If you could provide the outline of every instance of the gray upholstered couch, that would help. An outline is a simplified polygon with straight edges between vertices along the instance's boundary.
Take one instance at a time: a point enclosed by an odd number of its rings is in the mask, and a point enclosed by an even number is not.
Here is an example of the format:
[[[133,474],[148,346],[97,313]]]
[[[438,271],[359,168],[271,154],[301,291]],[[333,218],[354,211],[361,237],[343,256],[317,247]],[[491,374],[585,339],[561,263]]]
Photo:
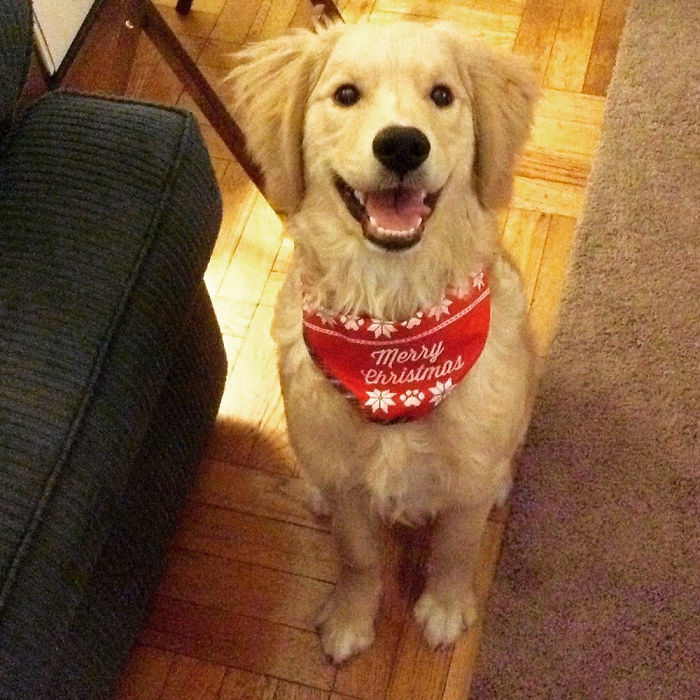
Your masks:
[[[163,543],[175,524],[187,485],[217,411],[226,370],[220,333],[202,279],[220,223],[220,196],[196,123],[186,113],[142,104],[62,93],[50,94],[17,115],[15,105],[27,71],[31,47],[29,0],[0,0],[0,698],[89,698],[107,695],[134,639],[161,567]]]

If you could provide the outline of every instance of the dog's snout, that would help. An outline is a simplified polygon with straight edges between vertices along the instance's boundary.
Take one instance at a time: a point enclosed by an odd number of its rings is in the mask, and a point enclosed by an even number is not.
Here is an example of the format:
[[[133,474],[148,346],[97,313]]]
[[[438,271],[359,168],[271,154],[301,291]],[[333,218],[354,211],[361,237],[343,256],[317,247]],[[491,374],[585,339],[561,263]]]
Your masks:
[[[388,169],[401,176],[417,168],[426,160],[431,148],[430,142],[425,134],[419,128],[412,127],[389,126],[378,132],[373,141],[373,152],[376,158]]]

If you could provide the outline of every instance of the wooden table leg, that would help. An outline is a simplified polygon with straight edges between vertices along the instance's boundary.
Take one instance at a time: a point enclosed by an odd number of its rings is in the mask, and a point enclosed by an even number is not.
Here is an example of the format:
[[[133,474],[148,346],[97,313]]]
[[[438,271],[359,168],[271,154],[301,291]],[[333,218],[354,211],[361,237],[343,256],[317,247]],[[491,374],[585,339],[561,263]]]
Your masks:
[[[177,0],[176,9],[177,12],[182,15],[187,15],[190,11],[192,6],[193,0]]]
[[[73,90],[118,95],[123,95],[126,90],[133,60],[138,45],[143,7],[141,0],[105,0],[95,5],[96,9],[82,29],[75,42],[76,52],[70,54],[59,72],[50,79],[49,85],[52,89],[56,87]]]
[[[229,113],[219,96],[209,83],[156,8],[151,0],[144,0],[144,16],[143,29],[180,80],[187,91],[249,176],[258,187],[262,187],[263,179],[260,170],[250,157],[245,146],[245,139],[240,129]]]

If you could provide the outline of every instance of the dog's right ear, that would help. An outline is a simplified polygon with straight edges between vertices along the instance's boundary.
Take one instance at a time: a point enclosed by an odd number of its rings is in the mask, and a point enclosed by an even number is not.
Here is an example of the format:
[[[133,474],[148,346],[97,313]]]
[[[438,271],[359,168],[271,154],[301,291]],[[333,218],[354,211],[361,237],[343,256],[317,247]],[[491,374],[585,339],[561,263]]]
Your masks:
[[[296,210],[304,194],[304,181],[302,151],[302,135],[307,99],[317,81],[326,59],[329,43],[326,29],[318,33],[306,30],[293,30],[283,35],[251,44],[234,55],[235,67],[228,78],[233,84],[233,115],[245,135],[247,148],[255,163],[261,168],[264,178],[264,194],[277,213],[290,214]]]
[[[465,86],[471,96],[476,140],[476,152],[473,166],[476,192],[483,206],[490,210],[507,206],[511,196],[515,161],[529,133],[533,117],[534,105],[539,94],[539,87],[533,74],[522,60],[514,56],[498,53],[470,40],[452,28],[446,28],[448,35],[455,41],[457,61]]]

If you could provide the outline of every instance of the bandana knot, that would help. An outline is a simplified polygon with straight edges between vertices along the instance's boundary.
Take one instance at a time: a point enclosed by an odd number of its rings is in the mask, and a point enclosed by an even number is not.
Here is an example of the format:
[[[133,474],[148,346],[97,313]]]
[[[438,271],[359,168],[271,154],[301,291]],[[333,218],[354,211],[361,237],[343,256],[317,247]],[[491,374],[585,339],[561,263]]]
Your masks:
[[[311,357],[329,380],[370,420],[387,423],[415,420],[428,414],[440,404],[476,363],[485,345],[490,321],[490,287],[482,270],[460,286],[449,289],[444,298],[434,305],[420,310],[406,320],[396,321],[360,316],[336,315],[305,300],[303,316],[304,338]]]

